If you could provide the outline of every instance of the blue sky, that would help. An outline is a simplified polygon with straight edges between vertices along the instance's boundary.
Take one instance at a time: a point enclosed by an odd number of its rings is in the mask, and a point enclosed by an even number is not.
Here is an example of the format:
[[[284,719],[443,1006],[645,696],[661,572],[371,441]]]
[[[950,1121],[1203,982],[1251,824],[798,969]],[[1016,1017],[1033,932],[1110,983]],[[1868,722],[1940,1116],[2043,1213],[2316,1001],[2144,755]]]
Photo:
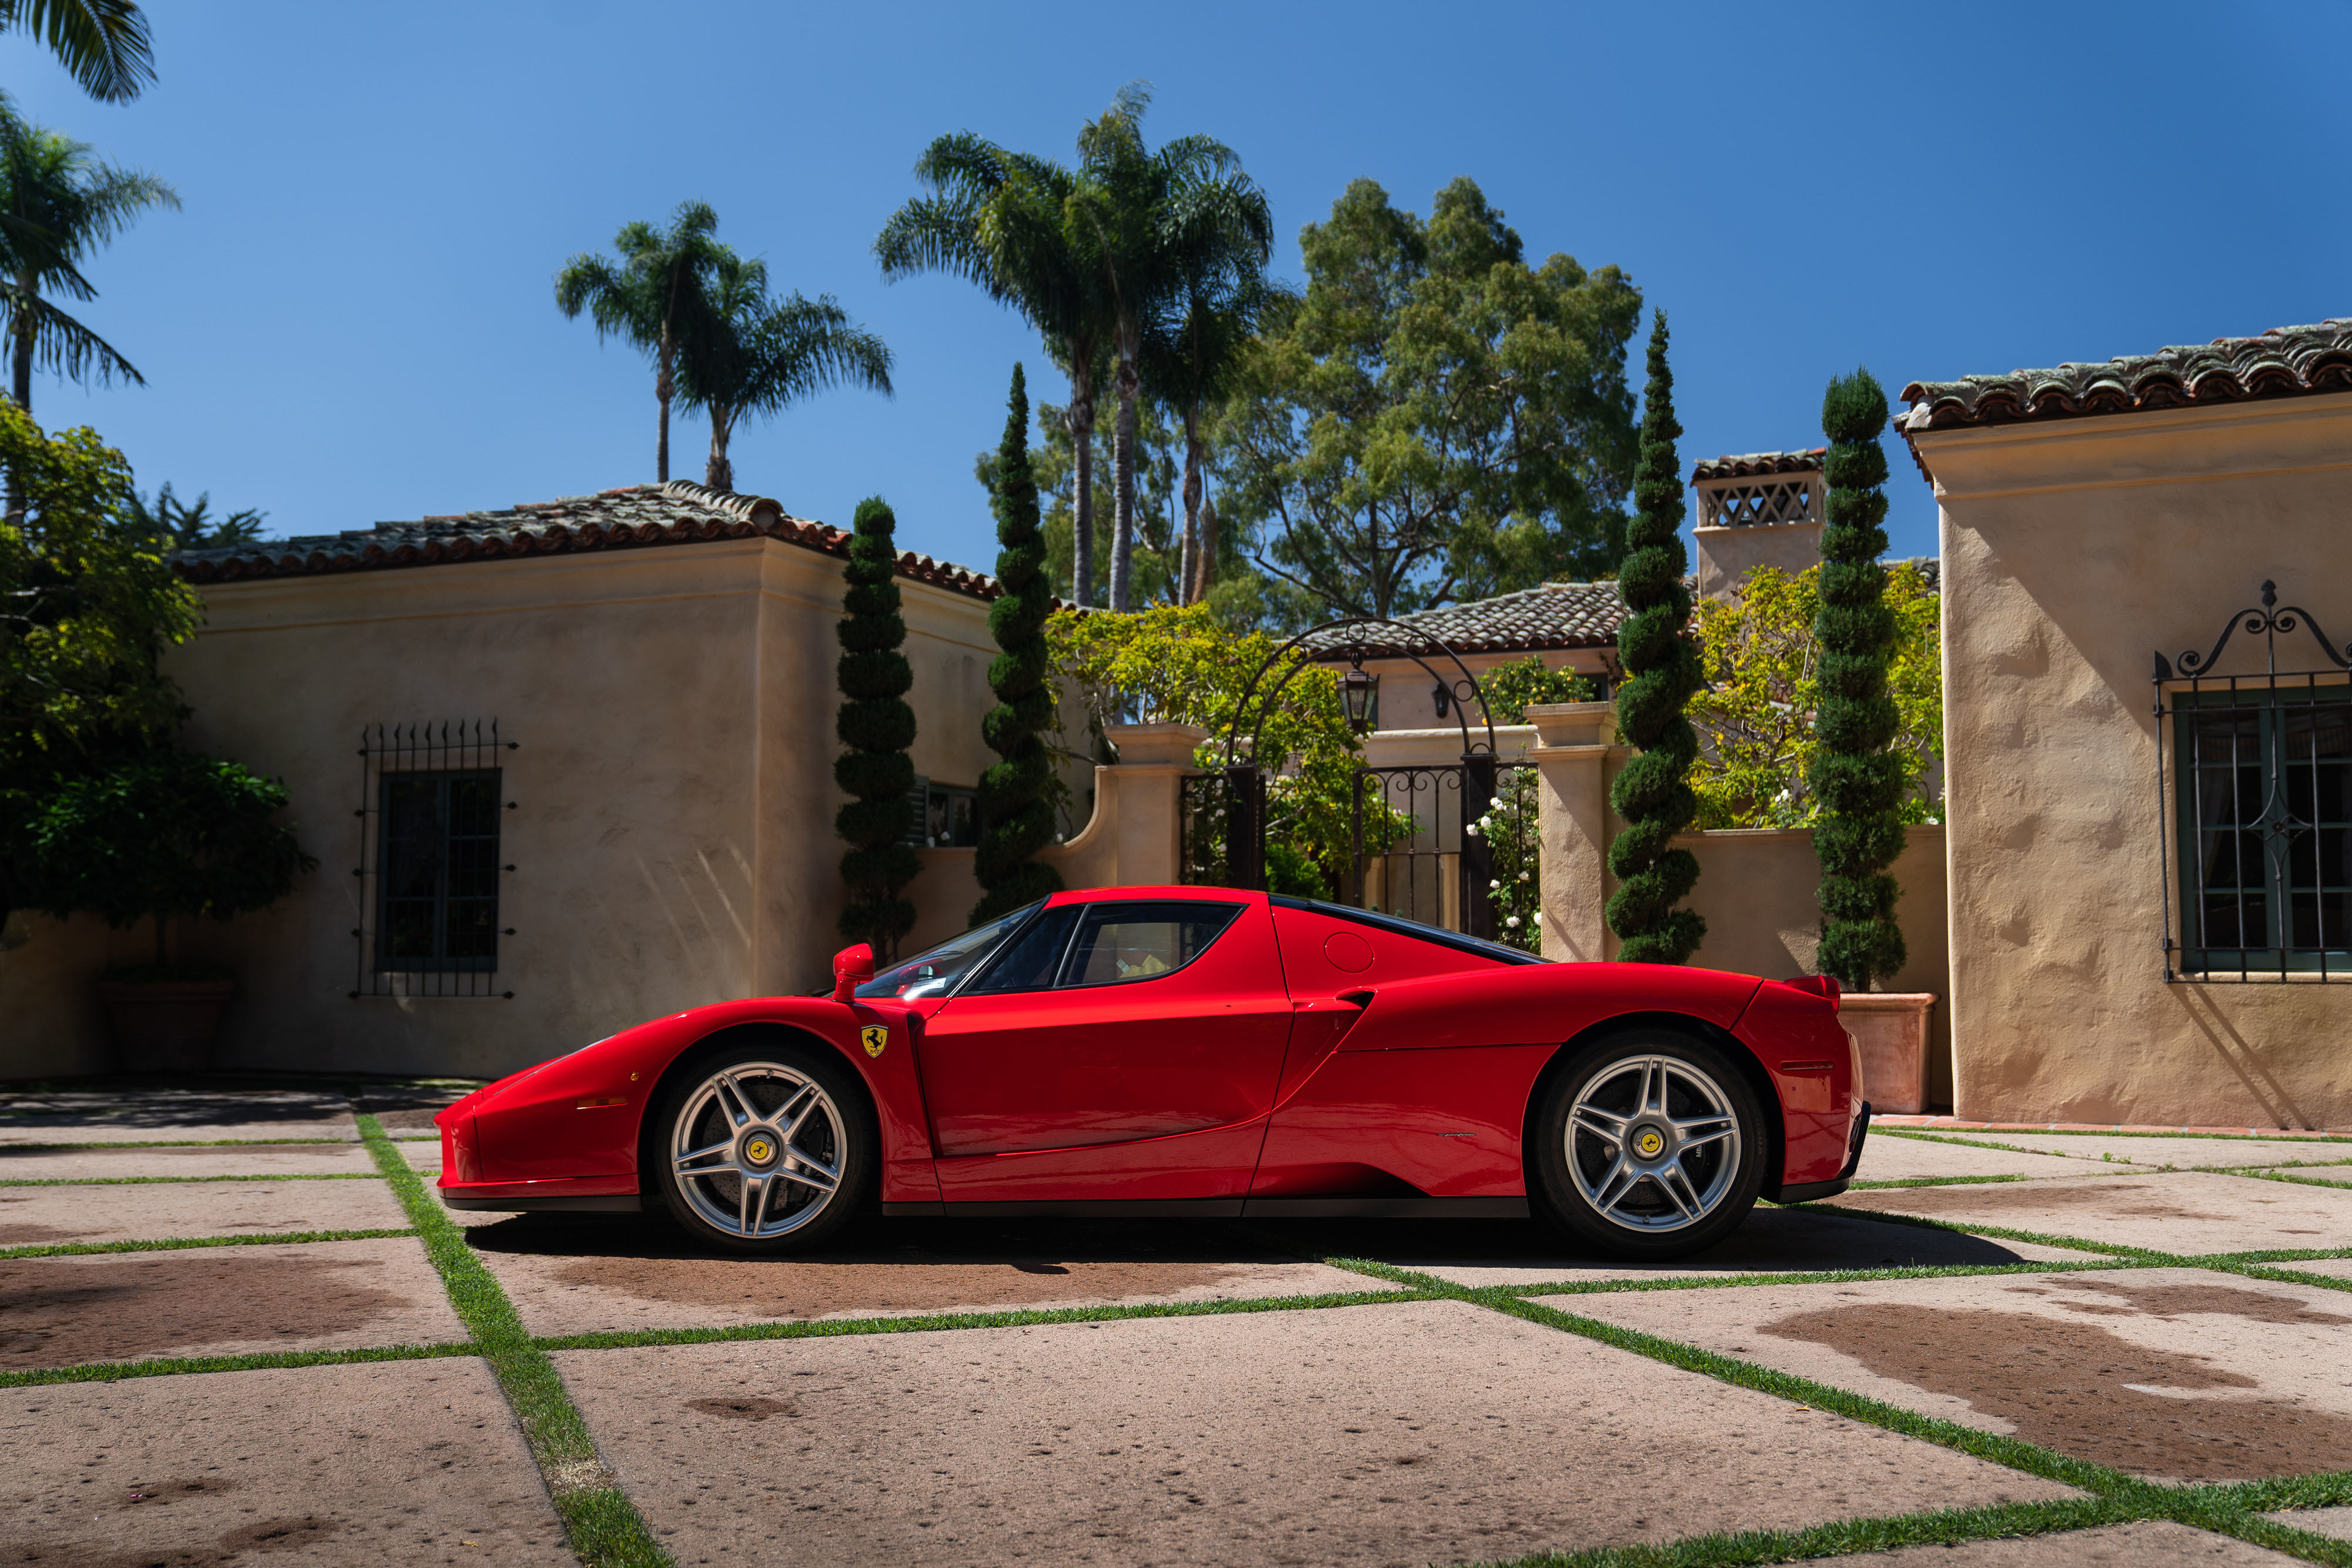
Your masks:
[[[1416,211],[1452,176],[1475,177],[1538,255],[1621,266],[1673,321],[1684,458],[1817,444],[1820,392],[1829,376],[1864,363],[1886,384],[2093,359],[2352,313],[2352,222],[2341,78],[2352,9],[2335,5],[1590,5],[788,6],[533,0],[398,7],[152,0],[160,83],[130,106],[96,105],[21,37],[0,42],[0,81],[31,117],[176,183],[186,209],[147,216],[88,270],[102,292],[82,316],[141,367],[149,385],[84,391],[37,380],[34,412],[48,426],[90,422],[130,456],[142,483],[268,510],[272,533],[308,533],[547,498],[653,478],[653,378],[635,353],[554,310],[551,277],[565,257],[697,196],[783,287],[835,294],[897,352],[898,396],[834,392],[737,438],[738,485],[835,523],[877,490],[894,501],[906,545],[985,569],[995,545],[971,457],[997,438],[1010,363],[1058,401],[1037,345],[1017,319],[945,277],[884,285],[868,249],[929,138],[958,127],[1056,156],[1125,80],[1152,81],[1154,140],[1201,131],[1227,141],[1269,193],[1284,235],[1321,216],[1349,179],[1368,174]],[[1890,525],[1897,554],[1933,551],[1933,498],[1897,451]],[[698,480],[707,432],[688,417],[673,432],[673,475]],[[1293,237],[1276,265],[1297,277]]]

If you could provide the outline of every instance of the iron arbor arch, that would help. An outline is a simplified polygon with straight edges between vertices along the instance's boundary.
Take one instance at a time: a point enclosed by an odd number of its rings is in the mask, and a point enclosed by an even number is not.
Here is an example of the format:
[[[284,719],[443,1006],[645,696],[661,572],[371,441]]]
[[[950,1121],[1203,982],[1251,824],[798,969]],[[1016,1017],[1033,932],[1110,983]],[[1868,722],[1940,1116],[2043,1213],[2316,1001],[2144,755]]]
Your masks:
[[[1439,716],[1454,716],[1462,744],[1458,782],[1464,802],[1486,800],[1494,793],[1497,747],[1490,714],[1474,676],[1449,644],[1423,629],[1382,616],[1339,618],[1308,628],[1276,648],[1253,675],[1234,710],[1225,736],[1223,768],[1227,821],[1226,877],[1230,885],[1263,890],[1265,883],[1265,771],[1258,752],[1265,721],[1293,679],[1318,658],[1303,653],[1291,661],[1262,695],[1259,689],[1285,658],[1313,640],[1346,633],[1337,651],[1349,662],[1350,676],[1360,674],[1367,657],[1408,657],[1433,681]],[[1465,835],[1461,846],[1464,889],[1483,888],[1492,856],[1483,840]],[[1362,898],[1362,796],[1370,769],[1358,768],[1352,846],[1358,868],[1357,901]],[[1475,935],[1490,936],[1491,912],[1484,898],[1465,898],[1460,905]],[[1402,633],[1402,645],[1369,646],[1364,632],[1377,626]],[[1474,700],[1480,708],[1479,734],[1474,736],[1466,710]],[[1452,677],[1422,655],[1423,649],[1452,667]],[[1244,723],[1248,726],[1248,749],[1242,747]]]

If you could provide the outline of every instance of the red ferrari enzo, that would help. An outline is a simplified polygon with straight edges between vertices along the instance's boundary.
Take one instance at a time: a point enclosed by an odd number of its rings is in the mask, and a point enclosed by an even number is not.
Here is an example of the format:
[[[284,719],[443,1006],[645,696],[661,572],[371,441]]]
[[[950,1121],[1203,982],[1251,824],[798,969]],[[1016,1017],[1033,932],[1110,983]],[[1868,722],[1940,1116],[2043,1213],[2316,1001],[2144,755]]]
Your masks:
[[[1759,1196],[1782,1203],[1843,1191],[1857,1162],[1869,1118],[1834,980],[1773,981],[1700,968],[1606,963],[1549,964],[1513,949],[1347,906],[1189,885],[1060,893],[877,974],[863,945],[838,955],[832,995],[724,1002],[651,1021],[484,1087],[441,1113],[444,1201],[465,1210],[661,1210],[716,1247],[772,1255],[813,1248],[875,1202],[892,1215],[1548,1216],[1585,1243],[1626,1256],[1664,1259],[1703,1249],[1738,1226]]]

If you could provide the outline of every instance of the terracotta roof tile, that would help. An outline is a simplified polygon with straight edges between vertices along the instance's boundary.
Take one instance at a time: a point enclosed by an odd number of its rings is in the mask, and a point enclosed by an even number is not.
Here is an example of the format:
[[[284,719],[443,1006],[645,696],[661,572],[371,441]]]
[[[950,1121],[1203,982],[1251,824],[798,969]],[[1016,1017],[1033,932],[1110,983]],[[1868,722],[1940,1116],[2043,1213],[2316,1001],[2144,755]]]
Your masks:
[[[1772,452],[1722,456],[1696,464],[1691,476],[1693,482],[1783,473],[1817,471],[1822,468],[1826,450],[1825,446],[1800,451]]]
[[[2274,329],[2257,337],[2217,339],[2206,345],[2168,347],[2150,354],[1939,382],[1912,382],[1900,395],[1913,407],[1895,423],[1908,435],[1921,431],[2219,403],[2275,396],[2352,391],[2352,319],[2335,319],[2312,325]]]
[[[181,576],[199,584],[270,577],[384,570],[532,555],[676,545],[715,539],[765,537],[837,557],[846,557],[849,534],[830,525],[788,517],[773,499],[716,491],[675,480],[666,486],[640,485],[498,510],[382,523],[369,528],[175,554],[172,562]],[[992,577],[915,552],[903,552],[898,571],[911,580],[991,601],[1003,591]]]
[[[1613,647],[1624,610],[1615,582],[1549,583],[1482,601],[1433,609],[1396,618],[1402,622],[1438,639],[1457,653]],[[1365,631],[1364,644],[1368,656],[1400,656],[1417,645],[1391,629],[1374,627]],[[1333,632],[1312,638],[1306,645],[1314,656],[1337,657],[1345,644],[1345,633]]]

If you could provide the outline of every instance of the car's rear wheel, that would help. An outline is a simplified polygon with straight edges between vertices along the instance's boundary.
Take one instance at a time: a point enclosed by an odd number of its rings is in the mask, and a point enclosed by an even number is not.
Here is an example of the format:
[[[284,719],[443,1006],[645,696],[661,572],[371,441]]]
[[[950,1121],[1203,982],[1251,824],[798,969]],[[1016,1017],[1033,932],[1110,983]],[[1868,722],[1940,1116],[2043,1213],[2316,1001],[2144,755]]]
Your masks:
[[[1665,1029],[1646,1029],[1615,1034],[1579,1051],[1550,1081],[1538,1114],[1534,1164],[1538,1186],[1552,1218],[1579,1241],[1620,1257],[1663,1260],[1690,1255],[1719,1241],[1747,1217],[1760,1189],[1768,1142],[1758,1095],[1721,1051]]]
[[[809,1250],[837,1232],[864,1206],[875,1181],[877,1133],[853,1071],[818,1048],[778,1043],[734,1047],[696,1061],[667,1085],[655,1111],[656,1188],[673,1218],[698,1238],[730,1250],[772,1256]]]

